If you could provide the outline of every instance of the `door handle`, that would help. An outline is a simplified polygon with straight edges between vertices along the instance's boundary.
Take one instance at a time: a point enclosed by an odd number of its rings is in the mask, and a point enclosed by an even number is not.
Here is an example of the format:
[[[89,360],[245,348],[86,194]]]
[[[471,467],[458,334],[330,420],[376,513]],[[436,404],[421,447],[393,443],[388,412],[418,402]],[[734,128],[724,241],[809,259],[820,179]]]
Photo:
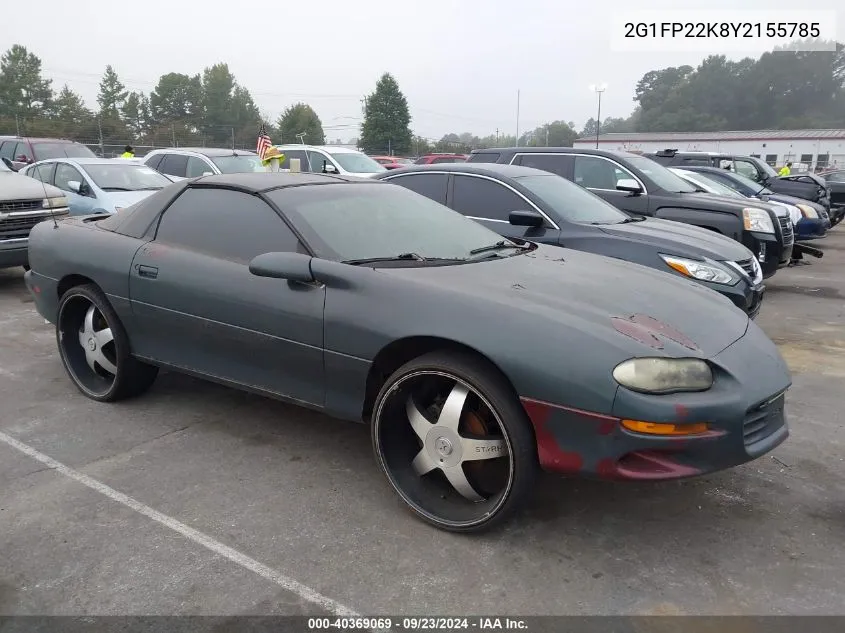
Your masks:
[[[141,277],[149,278],[153,279],[157,278],[158,272],[158,268],[150,266],[142,265],[138,265],[138,275]]]

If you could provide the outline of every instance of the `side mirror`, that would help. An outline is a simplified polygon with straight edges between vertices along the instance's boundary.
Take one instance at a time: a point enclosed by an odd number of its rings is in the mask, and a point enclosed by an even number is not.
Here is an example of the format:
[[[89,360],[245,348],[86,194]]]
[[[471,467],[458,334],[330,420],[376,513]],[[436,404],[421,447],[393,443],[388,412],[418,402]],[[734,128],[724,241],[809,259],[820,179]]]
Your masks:
[[[642,192],[642,188],[636,180],[632,179],[620,179],[616,185],[616,189],[622,191],[626,191],[631,193],[638,194]]]
[[[204,177],[206,176],[210,176],[214,175],[213,172],[209,171],[206,171],[202,173],[203,178]]]
[[[255,276],[282,279],[306,283],[311,283],[315,281],[311,268],[311,256],[299,253],[287,252],[271,252],[256,256],[249,262],[249,272]]]
[[[519,210],[510,212],[509,217],[509,223],[514,226],[538,227],[544,225],[544,219],[542,215],[533,210]]]
[[[71,190],[76,193],[81,194],[82,185],[80,181],[68,181],[68,185]]]
[[[9,158],[5,157],[2,158],[4,164],[12,171],[16,172],[20,169],[16,166],[14,164]]]
[[[333,174],[337,173],[337,170],[335,166],[326,162],[323,168],[323,172],[329,174]]]

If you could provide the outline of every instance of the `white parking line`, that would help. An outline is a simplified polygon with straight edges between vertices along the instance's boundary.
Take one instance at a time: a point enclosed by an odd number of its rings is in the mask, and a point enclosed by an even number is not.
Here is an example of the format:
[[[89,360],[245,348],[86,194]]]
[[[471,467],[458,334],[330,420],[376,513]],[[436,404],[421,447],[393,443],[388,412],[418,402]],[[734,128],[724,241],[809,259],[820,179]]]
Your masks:
[[[56,471],[180,534],[189,540],[200,545],[294,594],[305,600],[341,617],[360,617],[358,613],[338,602],[222,543],[205,534],[182,523],[88,476],[61,463],[8,435],[0,431],[0,441]]]

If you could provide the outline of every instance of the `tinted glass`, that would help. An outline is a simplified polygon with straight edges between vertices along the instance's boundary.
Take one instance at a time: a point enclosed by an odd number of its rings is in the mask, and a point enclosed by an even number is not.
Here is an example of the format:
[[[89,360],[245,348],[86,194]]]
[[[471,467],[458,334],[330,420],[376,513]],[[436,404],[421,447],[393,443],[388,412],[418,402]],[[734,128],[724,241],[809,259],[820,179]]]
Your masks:
[[[162,160],[165,155],[159,154],[153,156],[146,160],[144,164],[148,166],[153,169],[157,169]]]
[[[42,160],[52,158],[93,158],[97,156],[87,146],[74,143],[37,143],[33,145],[37,160]]]
[[[191,178],[202,176],[205,172],[213,173],[213,169],[204,160],[189,155],[186,166],[186,177]]]
[[[694,192],[695,188],[690,185],[663,166],[655,162],[641,156],[625,156],[626,163],[643,174],[654,182],[659,188],[670,192],[687,193]]]
[[[828,174],[824,176],[825,180],[829,182],[845,182],[845,171],[841,171],[837,172],[833,172]]]
[[[50,185],[55,165],[52,163],[46,164],[38,165],[27,172],[28,175]]]
[[[711,161],[709,157],[682,157],[681,164],[694,165],[707,166],[711,165]]]
[[[773,194],[774,192],[767,188],[760,185],[760,183],[739,173],[734,172],[726,173],[712,174],[713,177],[719,178],[721,182],[745,195],[750,196],[761,194]]]
[[[24,142],[19,142],[15,150],[15,160],[22,161],[32,161],[34,160],[32,152],[30,147],[28,143]],[[49,156],[44,158],[50,158]]]
[[[327,185],[291,187],[268,192],[269,196],[287,215],[320,257],[338,260],[390,257],[405,253],[415,253],[428,258],[467,258],[471,249],[496,243],[502,239],[500,235],[446,207],[402,187],[379,183],[344,183]]]
[[[245,193],[221,189],[188,188],[163,214],[156,235],[156,241],[217,257],[242,263],[246,263],[259,254],[282,251],[297,252],[299,245],[297,238],[275,211],[263,200]]]
[[[0,147],[0,158],[7,158],[13,161],[14,155],[14,151],[18,141],[4,141]]]
[[[497,163],[500,157],[500,153],[480,153],[476,154],[472,154],[466,162],[481,163]]]
[[[743,198],[745,196],[733,188],[702,173],[682,171],[679,173],[672,171],[685,180],[707,192],[716,195],[720,195]]]
[[[601,157],[589,156],[576,156],[574,166],[574,182],[581,187],[609,190],[616,190],[617,183],[621,180],[634,177],[615,163]],[[649,159],[645,159],[650,163],[658,165]]]
[[[300,170],[304,172],[309,171],[306,156],[306,152],[303,150],[283,150],[284,159],[280,164],[280,169],[290,169],[290,159],[298,159],[300,162]]]
[[[113,163],[115,164],[92,164],[85,167],[87,173],[97,186],[106,191],[125,191],[156,190],[168,185],[172,182],[160,173],[144,165]]]
[[[324,166],[332,162],[322,154],[314,151],[307,151],[307,159],[310,165],[303,165],[303,170],[307,171],[310,166],[310,171],[317,173],[322,173]]]
[[[73,167],[64,163],[59,163],[56,168],[54,183],[56,187],[69,192],[73,190],[69,185],[69,181],[76,181],[82,184],[84,180],[80,172]]]
[[[519,164],[526,167],[530,167],[553,173],[565,177],[569,175],[569,171],[568,166],[572,164],[572,157],[563,154],[553,155],[545,155],[521,154]]]
[[[387,182],[394,184],[400,185],[410,190],[418,193],[441,204],[446,204],[446,195],[448,179],[448,174],[412,174],[389,179]]]
[[[614,224],[626,220],[628,216],[598,196],[579,186],[559,176],[551,174],[547,176],[543,175],[529,176],[517,178],[518,183],[527,189],[555,211],[557,215],[569,222],[587,224]]]
[[[188,157],[183,155],[175,154],[166,154],[158,169],[163,173],[179,177],[186,177]]]
[[[261,162],[260,158],[256,155],[237,155],[213,157],[211,159],[223,174],[238,173],[263,172],[265,169]]]
[[[432,160],[431,163],[432,164],[452,163],[465,162],[464,158],[452,157],[437,157]]]
[[[456,175],[454,179],[454,184],[451,207],[463,215],[486,219],[508,222],[510,212],[520,210],[532,210],[531,205],[521,197],[500,183],[474,176]]]
[[[345,171],[353,173],[377,173],[387,171],[384,167],[369,157],[362,153],[344,152],[328,152],[331,156]]]
[[[736,160],[734,164],[736,172],[741,175],[756,181],[759,180],[759,176],[758,171],[754,164],[748,161]]]

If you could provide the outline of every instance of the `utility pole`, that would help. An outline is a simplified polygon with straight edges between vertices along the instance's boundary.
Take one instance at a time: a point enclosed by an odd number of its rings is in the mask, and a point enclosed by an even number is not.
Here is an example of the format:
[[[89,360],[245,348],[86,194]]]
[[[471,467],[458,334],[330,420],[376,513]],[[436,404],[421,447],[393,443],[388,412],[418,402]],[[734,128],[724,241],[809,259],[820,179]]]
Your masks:
[[[520,89],[517,92],[517,100],[516,123],[516,146],[519,147],[519,127],[520,105]]]
[[[496,142],[498,145],[499,137],[499,130],[500,129],[496,128]]]
[[[176,141],[174,124],[172,122],[170,128],[171,126],[172,143],[172,147],[176,147],[177,145]]]
[[[602,94],[607,88],[607,84],[604,83],[596,85],[591,85],[590,89],[596,93],[598,97],[598,107],[596,125],[596,150],[599,146],[599,140],[601,120],[600,116],[601,114],[601,102]]]
[[[20,126],[18,114],[15,114],[16,134],[17,138],[21,136]]]
[[[549,126],[547,123],[546,130],[546,142],[545,144],[547,148],[549,145]]]
[[[232,140],[232,149],[234,152],[235,148],[235,134],[234,127],[231,128]]]

